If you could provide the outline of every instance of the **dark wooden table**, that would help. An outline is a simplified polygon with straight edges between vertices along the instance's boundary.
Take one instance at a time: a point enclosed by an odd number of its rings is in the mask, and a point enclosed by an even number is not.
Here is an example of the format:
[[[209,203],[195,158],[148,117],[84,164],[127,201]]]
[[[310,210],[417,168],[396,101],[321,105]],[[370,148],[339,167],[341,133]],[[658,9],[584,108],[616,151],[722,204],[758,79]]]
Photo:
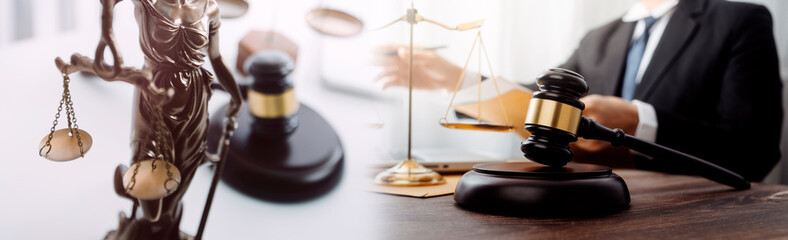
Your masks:
[[[737,191],[699,177],[666,174],[634,170],[614,170],[625,179],[631,193],[631,208],[616,214],[590,218],[543,219],[500,216],[479,213],[466,210],[456,205],[451,195],[424,199],[381,194],[380,219],[385,219],[384,231],[386,238],[395,239],[788,239],[788,185],[753,184],[751,190]]]

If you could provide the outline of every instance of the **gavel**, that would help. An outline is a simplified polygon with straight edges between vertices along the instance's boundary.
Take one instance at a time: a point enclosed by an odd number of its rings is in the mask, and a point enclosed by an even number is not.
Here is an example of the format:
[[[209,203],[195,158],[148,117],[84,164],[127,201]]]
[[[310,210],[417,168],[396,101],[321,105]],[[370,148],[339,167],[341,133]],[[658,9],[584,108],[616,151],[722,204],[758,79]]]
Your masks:
[[[554,67],[538,78],[537,84],[540,90],[534,93],[526,116],[525,127],[532,135],[521,144],[521,149],[525,157],[535,162],[553,167],[563,167],[573,159],[573,154],[568,144],[577,141],[578,137],[610,142],[614,146],[624,146],[649,156],[710,180],[739,189],[750,189],[750,183],[740,175],[705,160],[653,143],[639,139],[625,133],[620,129],[611,129],[581,115],[585,105],[579,99],[588,93],[588,87],[583,77],[579,74],[569,70]]]
[[[570,163],[574,156],[568,144],[577,141],[579,137],[607,141],[616,146],[622,145],[659,160],[714,181],[739,189],[750,189],[750,183],[738,174],[696,157],[625,134],[621,129],[612,130],[581,115],[586,106],[579,99],[588,93],[588,86],[580,74],[568,70],[555,68],[538,77],[539,90],[533,94],[525,121],[525,129],[531,133],[530,137],[522,142],[521,149],[525,157],[535,162],[509,162],[478,164],[462,176],[456,187],[454,198],[458,205],[472,210],[510,215],[550,217],[585,216],[618,212],[628,208],[631,200],[625,181],[608,167],[589,164]]]

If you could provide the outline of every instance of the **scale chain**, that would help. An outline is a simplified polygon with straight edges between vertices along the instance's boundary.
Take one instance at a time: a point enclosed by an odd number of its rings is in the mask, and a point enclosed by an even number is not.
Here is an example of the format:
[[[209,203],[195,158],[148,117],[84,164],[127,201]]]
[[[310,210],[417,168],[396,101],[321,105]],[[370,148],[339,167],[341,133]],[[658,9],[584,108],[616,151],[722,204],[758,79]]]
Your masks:
[[[50,135],[49,133],[48,138],[44,146],[39,150],[39,154],[42,156],[48,155],[51,150],[51,141],[53,137],[53,135],[56,129],[62,108],[65,99],[61,99],[58,109],[58,110],[55,116],[55,120],[53,121],[53,125],[50,130]],[[48,146],[47,152],[41,155],[41,151],[45,148],[47,148]]]
[[[168,160],[172,156],[165,156],[165,153],[169,148],[165,142],[164,134],[165,128],[162,116],[163,112],[160,105],[153,105],[154,129],[153,150],[155,156],[151,162],[151,171],[153,171],[157,168],[156,161],[160,160],[165,162],[165,167],[167,171],[167,180],[163,184],[166,191],[170,193],[176,189],[171,190],[167,188],[167,183],[173,180],[176,184],[176,188],[180,183],[173,178],[173,174],[171,171],[171,164]],[[135,183],[135,178],[138,172],[137,170],[140,164],[138,163],[132,175],[127,191],[130,191]]]
[[[83,143],[79,131],[79,125],[78,127],[75,111],[75,109],[73,105],[72,96],[68,87],[69,82],[70,84],[70,79],[67,74],[64,77],[64,92],[66,99],[66,109],[69,127],[71,133],[76,136],[78,145],[80,149],[80,153],[81,157],[84,157],[84,150]]]
[[[53,120],[53,125],[50,129],[50,134],[48,135],[46,143],[39,150],[39,155],[44,156],[49,154],[52,148],[51,143],[52,138],[53,140],[54,133],[59,122],[58,119],[60,118],[63,107],[65,104],[69,131],[77,136],[78,144],[80,148],[80,153],[83,158],[84,154],[83,144],[80,136],[78,131],[74,131],[75,128],[78,129],[78,125],[76,123],[76,119],[74,111],[73,104],[69,88],[70,79],[67,74],[63,73],[63,92],[61,95],[61,99],[55,115],[55,120]],[[45,147],[47,149],[46,153],[41,153]]]
[[[151,162],[151,171],[153,171],[157,168],[156,161],[164,161],[167,174],[167,179],[163,184],[165,189],[168,193],[172,193],[177,187],[180,183],[174,178],[171,169],[172,165],[168,160],[172,156],[165,156],[165,152],[169,149],[164,137],[165,128],[162,116],[163,112],[160,106],[156,105],[153,105],[154,126],[153,149],[155,156]],[[136,177],[141,163],[137,163],[126,191],[131,191],[136,183]],[[175,189],[169,189],[166,184],[173,180],[176,184]]]
[[[136,175],[137,175],[140,164],[136,164],[135,168],[132,175],[129,183],[126,189],[127,192],[129,192],[133,190],[133,188],[136,184]]]
[[[65,107],[67,118],[67,122],[69,130],[73,136],[72,119],[72,109],[73,105],[71,100],[71,96],[69,88],[70,79],[67,75],[65,76],[64,77],[64,82],[63,89],[64,87],[63,97],[65,100]]]

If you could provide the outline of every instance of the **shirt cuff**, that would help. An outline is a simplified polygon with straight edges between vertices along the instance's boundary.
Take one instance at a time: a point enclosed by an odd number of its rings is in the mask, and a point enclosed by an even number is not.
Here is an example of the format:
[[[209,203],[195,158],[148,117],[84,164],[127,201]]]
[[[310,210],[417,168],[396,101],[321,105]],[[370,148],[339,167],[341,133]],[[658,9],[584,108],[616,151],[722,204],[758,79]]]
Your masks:
[[[637,107],[638,113],[639,122],[636,128],[635,137],[649,142],[655,142],[657,135],[658,122],[655,110],[651,104],[637,100],[633,100],[632,103]]]

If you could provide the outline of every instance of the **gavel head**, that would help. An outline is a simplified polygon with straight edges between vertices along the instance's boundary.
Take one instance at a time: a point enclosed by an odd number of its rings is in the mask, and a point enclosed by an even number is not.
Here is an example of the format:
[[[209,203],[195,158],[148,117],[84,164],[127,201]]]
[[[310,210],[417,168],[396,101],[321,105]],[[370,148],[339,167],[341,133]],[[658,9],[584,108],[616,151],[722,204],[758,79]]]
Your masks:
[[[584,105],[579,99],[588,92],[588,87],[583,77],[579,74],[569,70],[554,67],[539,77],[537,83],[540,90],[534,93],[530,102],[525,122],[525,129],[531,133],[530,137],[522,143],[521,150],[526,158],[539,163],[556,167],[564,166],[573,159],[573,154],[569,147],[569,143],[577,141],[577,132]]]

